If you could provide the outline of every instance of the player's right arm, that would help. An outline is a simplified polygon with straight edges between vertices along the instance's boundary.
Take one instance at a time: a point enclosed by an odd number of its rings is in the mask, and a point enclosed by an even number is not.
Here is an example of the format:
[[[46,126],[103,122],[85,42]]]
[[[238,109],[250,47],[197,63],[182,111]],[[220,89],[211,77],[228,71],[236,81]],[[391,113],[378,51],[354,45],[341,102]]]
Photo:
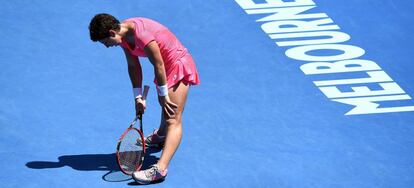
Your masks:
[[[123,48],[126,58],[128,66],[128,71],[129,75],[133,88],[142,88],[142,83],[143,77],[141,65],[137,56],[131,54],[127,49]],[[143,114],[145,109],[145,101],[142,100],[142,98],[136,98],[135,101],[136,115],[141,114]]]
[[[138,57],[131,54],[127,49],[123,48],[126,58],[128,66],[128,71],[129,75],[133,88],[142,88],[142,71],[140,63]]]

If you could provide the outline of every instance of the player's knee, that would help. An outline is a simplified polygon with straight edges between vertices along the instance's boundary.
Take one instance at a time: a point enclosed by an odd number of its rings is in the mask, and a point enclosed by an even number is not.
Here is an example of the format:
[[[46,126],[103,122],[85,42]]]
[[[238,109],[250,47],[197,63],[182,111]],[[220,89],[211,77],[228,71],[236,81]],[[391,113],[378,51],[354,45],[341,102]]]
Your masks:
[[[178,118],[171,118],[166,120],[166,124],[168,127],[177,126],[181,126],[181,118],[177,119]]]

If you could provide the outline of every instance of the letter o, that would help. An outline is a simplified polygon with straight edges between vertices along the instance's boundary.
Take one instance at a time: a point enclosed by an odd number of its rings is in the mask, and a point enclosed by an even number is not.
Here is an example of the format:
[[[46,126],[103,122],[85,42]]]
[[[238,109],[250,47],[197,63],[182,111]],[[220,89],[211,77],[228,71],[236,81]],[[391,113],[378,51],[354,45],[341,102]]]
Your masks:
[[[359,47],[350,45],[338,44],[324,44],[320,45],[311,45],[295,47],[287,50],[285,53],[288,57],[294,59],[302,61],[338,61],[357,58],[360,57],[365,54],[365,50]],[[306,54],[309,52],[314,51],[316,50],[335,50],[340,51],[343,53],[337,55],[321,56],[312,55]]]

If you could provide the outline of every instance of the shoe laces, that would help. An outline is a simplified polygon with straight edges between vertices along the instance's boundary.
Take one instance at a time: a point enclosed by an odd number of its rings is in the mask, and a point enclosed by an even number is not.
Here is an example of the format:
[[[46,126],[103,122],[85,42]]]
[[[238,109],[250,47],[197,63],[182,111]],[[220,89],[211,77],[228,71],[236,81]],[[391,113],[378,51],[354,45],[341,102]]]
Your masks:
[[[155,165],[154,164],[151,168],[145,171],[144,172],[145,176],[149,178],[152,177],[154,177],[158,171],[159,171],[157,166]]]

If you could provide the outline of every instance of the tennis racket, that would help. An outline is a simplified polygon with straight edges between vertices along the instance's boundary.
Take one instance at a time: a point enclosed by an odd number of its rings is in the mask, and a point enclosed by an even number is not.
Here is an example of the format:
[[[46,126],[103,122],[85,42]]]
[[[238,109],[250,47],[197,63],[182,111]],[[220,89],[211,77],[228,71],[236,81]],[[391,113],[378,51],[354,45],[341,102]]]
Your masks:
[[[145,153],[145,143],[143,131],[142,118],[142,114],[138,114],[134,119],[129,126],[124,132],[121,136],[118,142],[116,155],[117,157],[117,162],[120,169],[124,174],[131,175],[135,171],[139,170],[143,164]],[[145,85],[143,95],[143,100],[145,100],[149,90],[149,86]],[[138,129],[133,126],[139,121],[140,127]]]

